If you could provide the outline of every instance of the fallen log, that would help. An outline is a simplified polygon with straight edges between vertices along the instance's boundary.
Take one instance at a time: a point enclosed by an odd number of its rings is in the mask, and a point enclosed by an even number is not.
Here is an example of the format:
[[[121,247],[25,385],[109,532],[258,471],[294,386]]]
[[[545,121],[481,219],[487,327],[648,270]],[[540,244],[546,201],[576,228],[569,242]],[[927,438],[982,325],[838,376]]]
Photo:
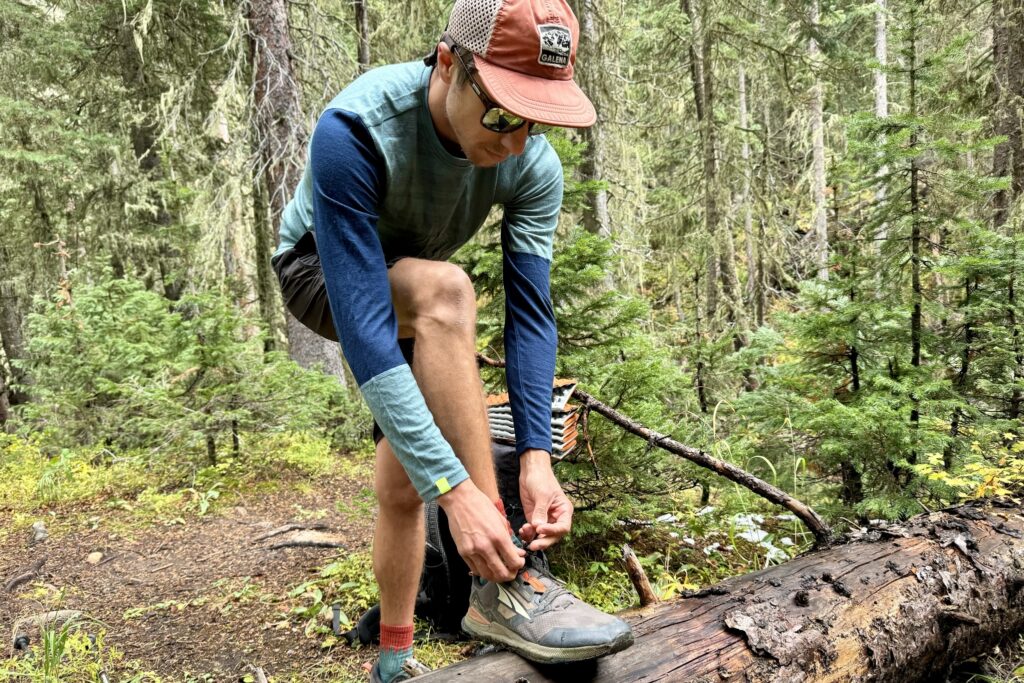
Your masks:
[[[703,683],[848,683],[874,681],[901,683],[941,681],[952,664],[986,652],[1004,638],[1024,630],[1024,513],[1020,501],[1007,499],[972,504],[915,517],[906,523],[852,534],[829,548],[811,551],[786,563],[728,581],[693,596],[640,609],[623,616],[632,624],[637,641],[630,649],[583,665],[539,666],[506,652],[479,656],[419,678],[416,683],[446,681],[616,683],[665,681]]]

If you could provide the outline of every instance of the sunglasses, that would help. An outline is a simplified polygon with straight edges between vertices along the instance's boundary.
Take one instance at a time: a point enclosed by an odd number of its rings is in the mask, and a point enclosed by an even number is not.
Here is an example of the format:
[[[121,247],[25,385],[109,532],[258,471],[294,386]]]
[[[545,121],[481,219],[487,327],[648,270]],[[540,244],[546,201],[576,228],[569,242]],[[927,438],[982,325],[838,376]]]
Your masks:
[[[515,132],[524,126],[528,126],[528,134],[532,136],[543,134],[554,129],[554,126],[532,122],[503,108],[492,101],[473,77],[470,69],[466,62],[461,56],[455,44],[450,44],[451,52],[460,62],[469,80],[470,85],[474,92],[485,106],[480,122],[483,127],[491,131],[502,134]]]

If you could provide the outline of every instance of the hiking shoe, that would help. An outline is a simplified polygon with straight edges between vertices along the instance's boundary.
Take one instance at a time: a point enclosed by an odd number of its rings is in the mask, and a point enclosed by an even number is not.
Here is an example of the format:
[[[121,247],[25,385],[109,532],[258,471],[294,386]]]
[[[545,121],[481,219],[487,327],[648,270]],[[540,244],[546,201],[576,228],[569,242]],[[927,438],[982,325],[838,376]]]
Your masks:
[[[411,656],[402,663],[402,672],[392,679],[391,683],[399,683],[423,674],[432,672],[431,670]],[[383,683],[379,668],[379,660],[373,666],[370,673],[371,679],[371,683]]]
[[[463,630],[479,639],[500,644],[529,660],[544,663],[572,662],[596,658],[625,649],[633,643],[633,635],[628,623],[599,611],[573,595],[539,563],[531,562],[528,555],[527,565],[512,582],[497,584],[474,576],[468,612],[462,621]]]

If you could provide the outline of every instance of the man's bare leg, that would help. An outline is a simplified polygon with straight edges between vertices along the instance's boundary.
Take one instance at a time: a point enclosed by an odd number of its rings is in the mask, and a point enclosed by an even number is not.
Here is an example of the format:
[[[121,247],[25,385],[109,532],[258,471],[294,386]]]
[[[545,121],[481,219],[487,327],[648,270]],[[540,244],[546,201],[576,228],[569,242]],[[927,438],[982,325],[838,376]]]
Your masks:
[[[489,428],[475,357],[476,301],[469,278],[456,265],[408,258],[397,262],[389,271],[393,301],[398,319],[400,337],[416,337],[413,373],[438,426],[466,468],[473,483],[493,502],[499,499],[490,446]],[[422,503],[386,440],[382,439],[376,447],[376,490],[380,509],[374,540],[374,568],[381,594],[381,620],[387,624],[403,624],[412,622],[422,563],[422,552],[409,550],[424,548]]]
[[[474,290],[468,276],[457,266],[448,263],[406,258],[397,262],[389,271],[392,296],[399,322],[400,337],[415,336],[413,373],[438,427],[466,468],[472,481],[495,502],[499,498],[491,453],[489,426],[475,354],[476,303]]]
[[[422,565],[425,539],[422,501],[386,440],[381,439],[376,448],[375,486],[379,508],[373,544],[373,564],[380,591],[382,623],[393,625],[412,624]]]

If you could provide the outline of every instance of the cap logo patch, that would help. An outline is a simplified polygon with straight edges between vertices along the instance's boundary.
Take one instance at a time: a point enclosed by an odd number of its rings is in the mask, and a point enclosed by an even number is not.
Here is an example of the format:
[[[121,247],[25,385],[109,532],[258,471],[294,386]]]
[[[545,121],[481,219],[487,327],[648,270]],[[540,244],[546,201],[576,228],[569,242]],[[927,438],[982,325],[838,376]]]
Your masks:
[[[572,41],[571,32],[567,27],[555,24],[538,25],[540,37],[540,51],[538,61],[541,65],[563,68],[568,67]]]

